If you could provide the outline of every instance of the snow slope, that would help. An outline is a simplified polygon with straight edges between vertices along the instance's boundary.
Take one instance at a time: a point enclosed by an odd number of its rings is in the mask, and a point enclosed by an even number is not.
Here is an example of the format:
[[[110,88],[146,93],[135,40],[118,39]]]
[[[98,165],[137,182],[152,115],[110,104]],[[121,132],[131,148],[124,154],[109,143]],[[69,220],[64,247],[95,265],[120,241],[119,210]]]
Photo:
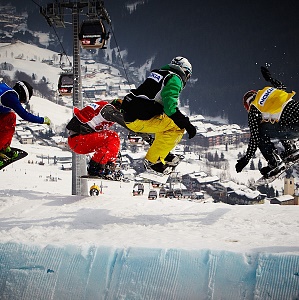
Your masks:
[[[29,152],[29,157],[13,164],[1,172],[0,193],[0,299],[200,299],[299,299],[299,207],[271,205],[267,201],[264,205],[246,206],[232,206],[221,203],[213,203],[211,198],[207,197],[200,203],[170,199],[146,200],[150,186],[146,184],[144,196],[132,196],[133,183],[98,181],[104,192],[97,197],[81,196],[71,196],[71,171],[64,171],[47,156],[70,157],[71,153],[57,148],[37,145],[21,145],[14,139],[12,146],[20,147]],[[71,111],[36,97],[32,99],[33,109],[41,115],[48,115],[57,127],[70,117]],[[234,166],[237,154],[244,149],[231,149],[224,155],[231,160],[227,176],[245,184],[251,176],[257,178],[257,171],[246,170],[240,174],[235,173]],[[184,161],[179,167],[180,171],[203,170],[204,164],[199,161],[191,164]],[[45,164],[40,166],[41,154]],[[279,179],[275,184],[282,185]],[[88,186],[92,185],[94,181],[89,181]]]
[[[96,182],[104,188],[99,197],[71,196],[71,171],[62,171],[50,161],[44,160],[45,165],[31,164],[25,159],[10,166],[1,174],[0,211],[0,293],[1,299],[297,299],[299,294],[299,234],[298,207],[273,205],[233,206],[221,203],[212,203],[209,198],[200,203],[163,198],[153,201],[146,200],[150,186],[146,185],[144,196],[132,196],[133,183],[102,181]],[[34,145],[21,145],[30,153],[28,159],[40,161],[35,155],[51,153],[60,156],[65,154],[51,148]],[[50,181],[50,176],[59,180]],[[89,181],[90,187],[94,181]]]

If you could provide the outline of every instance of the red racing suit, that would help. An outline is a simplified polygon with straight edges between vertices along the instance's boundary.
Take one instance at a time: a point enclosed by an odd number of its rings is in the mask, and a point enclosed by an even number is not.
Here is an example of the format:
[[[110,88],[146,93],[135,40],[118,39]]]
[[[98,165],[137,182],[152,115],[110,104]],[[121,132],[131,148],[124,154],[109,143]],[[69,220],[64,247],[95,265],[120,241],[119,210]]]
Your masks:
[[[74,108],[74,118],[68,123],[67,128],[70,132],[70,136],[68,138],[68,144],[72,151],[78,154],[86,154],[94,152],[92,160],[100,164],[105,164],[109,162],[115,162],[120,148],[120,139],[117,133],[108,129],[115,123],[105,120],[101,113],[102,108],[107,105],[112,105],[105,101],[98,101],[89,104],[82,109]]]

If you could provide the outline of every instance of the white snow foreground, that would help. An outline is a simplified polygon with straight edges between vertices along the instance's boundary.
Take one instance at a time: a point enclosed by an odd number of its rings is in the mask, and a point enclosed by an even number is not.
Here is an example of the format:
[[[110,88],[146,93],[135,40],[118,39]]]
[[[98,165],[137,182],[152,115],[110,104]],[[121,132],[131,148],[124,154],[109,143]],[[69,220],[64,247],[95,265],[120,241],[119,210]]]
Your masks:
[[[47,189],[59,188],[62,181],[44,183],[44,192],[40,192],[42,184],[35,181],[41,178],[37,173],[31,175],[32,186],[24,179],[28,178],[15,170],[20,177],[14,184],[20,186],[18,190],[9,186],[1,190],[0,213],[0,287],[0,299],[7,299],[230,299],[297,299],[299,295],[299,255],[298,206],[261,205],[251,206],[231,206],[219,203],[199,203],[161,198],[152,202],[146,199],[150,187],[146,186],[144,196],[132,196],[133,183],[98,181],[103,186],[103,193],[96,197],[71,196],[49,193]],[[25,184],[33,190],[23,188]],[[8,176],[5,172],[0,176]]]

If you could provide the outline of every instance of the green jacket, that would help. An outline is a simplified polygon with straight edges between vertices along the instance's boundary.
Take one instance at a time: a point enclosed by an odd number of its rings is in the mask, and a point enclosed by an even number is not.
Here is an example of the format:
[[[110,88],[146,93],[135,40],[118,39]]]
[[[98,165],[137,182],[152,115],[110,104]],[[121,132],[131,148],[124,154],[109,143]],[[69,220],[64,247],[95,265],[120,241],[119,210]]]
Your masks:
[[[185,85],[186,77],[179,67],[166,65],[161,68],[152,70],[150,74],[144,82],[137,88],[132,90],[125,98],[122,105],[122,109],[125,111],[124,116],[126,122],[130,122],[138,119],[143,120],[147,120],[157,115],[164,113],[171,118],[181,128],[185,128],[186,125],[190,123],[188,118],[179,111],[178,104],[178,100],[181,92]]]

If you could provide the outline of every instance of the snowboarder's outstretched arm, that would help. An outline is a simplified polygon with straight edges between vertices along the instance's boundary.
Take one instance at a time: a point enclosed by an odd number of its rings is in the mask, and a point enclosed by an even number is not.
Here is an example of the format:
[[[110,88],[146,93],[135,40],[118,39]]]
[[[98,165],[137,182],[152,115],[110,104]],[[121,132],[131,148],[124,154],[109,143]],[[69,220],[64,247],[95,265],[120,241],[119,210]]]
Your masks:
[[[101,111],[102,116],[108,121],[114,122],[120,125],[131,132],[132,132],[126,125],[125,121],[124,120],[123,114],[112,105],[107,105],[103,107]],[[142,139],[152,145],[153,139],[151,135],[146,133],[138,133],[142,138]]]
[[[17,95],[14,93],[13,93],[10,92],[3,95],[1,101],[4,106],[11,109],[16,113],[24,120],[29,122],[43,124],[44,122],[44,118],[42,117],[36,116],[26,111],[23,107],[19,100]]]
[[[280,81],[278,80],[273,78],[270,72],[267,68],[262,66],[261,68],[261,72],[265,80],[271,83],[273,87],[278,88],[276,89],[286,90],[286,86]]]

